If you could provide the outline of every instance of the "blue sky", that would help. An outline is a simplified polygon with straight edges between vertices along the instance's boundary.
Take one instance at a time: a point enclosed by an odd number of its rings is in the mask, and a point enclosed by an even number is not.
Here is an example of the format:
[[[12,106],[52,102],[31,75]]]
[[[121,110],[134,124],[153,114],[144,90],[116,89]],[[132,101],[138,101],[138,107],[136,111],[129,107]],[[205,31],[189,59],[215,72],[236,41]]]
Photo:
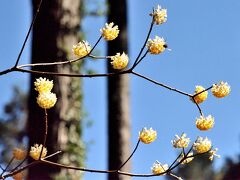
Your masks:
[[[186,0],[182,1],[133,0],[129,2],[129,34],[130,50],[129,54],[131,62],[136,57],[145,39],[151,19],[149,15],[153,7],[159,4],[168,9],[168,22],[154,28],[151,38],[156,35],[164,37],[172,51],[166,51],[159,56],[149,55],[135,70],[158,81],[190,93],[194,91],[196,85],[207,87],[221,80],[226,81],[231,85],[232,91],[230,95],[223,99],[216,99],[210,93],[208,100],[200,105],[205,115],[212,114],[215,118],[215,127],[207,132],[201,132],[195,128],[195,118],[199,116],[198,110],[186,97],[153,84],[137,77],[130,75],[131,114],[132,134],[132,148],[136,144],[139,131],[144,127],[152,127],[158,131],[158,140],[150,145],[141,144],[132,161],[133,172],[140,173],[149,173],[152,163],[157,160],[163,163],[171,163],[176,156],[177,151],[173,149],[170,142],[175,135],[184,132],[193,140],[198,136],[208,136],[212,141],[214,146],[218,148],[222,158],[215,161],[214,166],[219,168],[224,161],[225,157],[237,158],[239,151],[239,137],[240,133],[238,113],[239,107],[239,91],[240,87],[239,80],[240,55],[239,51],[240,33],[239,17],[240,1],[234,0],[229,1],[219,0],[206,1],[208,0],[196,1]],[[106,82],[104,78],[84,79],[84,97],[85,109],[88,114],[87,119],[93,120],[93,126],[84,130],[84,139],[88,142],[93,142],[88,147],[87,167],[97,169],[107,169],[106,114]],[[0,50],[1,59],[0,64],[0,71],[10,67],[15,61],[30,23],[31,9],[29,0],[14,0],[10,1],[4,0],[0,2],[0,17],[2,23],[0,37],[1,41]],[[28,90],[28,76],[21,73],[13,73],[0,77],[2,92],[0,99],[0,107],[11,98],[11,87],[16,84],[21,86],[24,90]],[[105,18],[85,18],[84,24],[87,40],[93,44],[99,35],[99,30],[105,23]],[[86,66],[99,72],[105,72],[105,62],[88,61]],[[29,42],[20,62],[22,64],[30,62],[30,46]],[[104,55],[105,45],[103,41],[97,49]],[[97,174],[86,174],[86,179],[93,179]],[[99,179],[104,179],[106,175],[97,175]]]

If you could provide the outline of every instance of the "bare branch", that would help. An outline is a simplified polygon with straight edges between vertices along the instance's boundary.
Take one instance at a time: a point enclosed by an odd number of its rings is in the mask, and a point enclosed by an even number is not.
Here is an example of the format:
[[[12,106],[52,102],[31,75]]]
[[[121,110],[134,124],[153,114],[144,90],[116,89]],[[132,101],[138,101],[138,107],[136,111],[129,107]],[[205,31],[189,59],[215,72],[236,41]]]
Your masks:
[[[17,66],[21,57],[23,51],[25,47],[27,41],[29,37],[31,31],[38,15],[39,14],[42,3],[42,0],[40,0],[38,7],[33,19],[28,31],[23,44],[21,48],[20,52],[18,56],[15,64],[14,67],[18,67]]]
[[[192,97],[192,95],[182,91],[175,88],[173,88],[164,84],[158,82],[147,77],[135,72],[136,71],[132,71],[131,73],[144,79],[158,85],[170,90],[173,91],[177,92],[186,96]]]

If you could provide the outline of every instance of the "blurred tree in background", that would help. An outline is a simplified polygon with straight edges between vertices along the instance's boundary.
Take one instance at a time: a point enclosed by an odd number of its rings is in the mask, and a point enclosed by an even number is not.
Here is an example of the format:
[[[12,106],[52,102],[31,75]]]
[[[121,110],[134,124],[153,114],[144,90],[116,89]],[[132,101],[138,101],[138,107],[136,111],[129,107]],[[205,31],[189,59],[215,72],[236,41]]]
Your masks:
[[[26,146],[27,139],[26,134],[26,126],[25,128],[27,116],[26,118],[27,110],[26,103],[27,99],[27,95],[18,87],[13,87],[13,95],[10,101],[6,104],[4,108],[4,112],[3,116],[0,120],[0,142],[2,150],[1,151],[1,156],[0,160],[2,164],[3,163],[9,162],[12,156],[12,152],[8,149],[12,149],[17,146],[22,147]]]
[[[46,77],[54,81],[54,92],[57,94],[58,102],[55,107],[47,112],[49,113],[48,136],[46,144],[49,153],[53,153],[61,149],[64,152],[59,156],[54,156],[53,161],[78,166],[83,165],[84,157],[84,144],[81,139],[82,131],[81,123],[82,115],[82,84],[80,78],[58,77],[48,76]],[[82,18],[82,14],[83,0],[54,0],[52,1],[43,1],[40,12],[33,29],[32,48],[32,63],[38,63],[62,61],[68,59],[71,52],[72,45],[78,43],[80,39],[79,35],[81,30],[80,26]],[[29,147],[36,143],[41,144],[44,136],[44,111],[39,107],[35,101],[37,94],[34,88],[34,80],[40,76],[31,74],[28,107],[29,111],[28,116],[28,127]],[[71,173],[71,170],[68,170],[44,166],[40,166],[34,167],[29,170],[28,179],[42,179],[46,180],[55,177],[55,179],[79,179],[81,172],[77,172]],[[63,73],[80,73],[82,68],[82,62],[72,64],[67,64],[63,66],[50,66],[33,68],[33,70],[38,70]],[[33,8],[33,14],[35,14],[40,0],[32,0]]]
[[[129,78],[128,74],[124,74],[126,75],[108,77],[108,108],[107,106],[108,112],[108,169],[118,169],[126,160],[130,154],[130,134],[131,130],[130,126],[129,107]],[[119,36],[113,41],[108,41],[107,52],[108,55],[114,55],[117,53],[128,52],[128,35],[127,31],[128,27],[127,18],[127,0],[108,0],[108,13],[107,18],[109,23],[113,22],[115,24],[119,26],[120,32]],[[124,176],[117,174],[108,174],[108,179],[111,180],[125,179],[130,179],[130,177]],[[107,61],[108,69],[109,73],[118,71],[113,69],[111,64]],[[125,171],[130,171],[130,162],[122,169]]]

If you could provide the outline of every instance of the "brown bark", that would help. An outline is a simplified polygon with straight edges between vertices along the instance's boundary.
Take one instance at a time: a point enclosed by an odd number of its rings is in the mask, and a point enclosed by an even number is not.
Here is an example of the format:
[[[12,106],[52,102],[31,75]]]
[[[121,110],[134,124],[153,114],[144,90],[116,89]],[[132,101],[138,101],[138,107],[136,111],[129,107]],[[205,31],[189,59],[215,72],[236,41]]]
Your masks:
[[[120,76],[108,77],[108,157],[108,165],[109,169],[118,169],[125,161],[129,157],[130,153],[130,129],[129,106],[129,89],[128,82],[129,84],[129,79],[128,75],[122,75]],[[108,0],[109,9],[108,10],[108,23],[113,22],[119,26],[120,32],[119,37],[112,41],[108,42],[108,55],[114,55],[118,52],[122,53],[124,51],[126,54],[128,50],[127,25],[127,4],[126,0]],[[131,179],[128,177],[115,174],[109,174],[108,177],[109,180],[116,180],[120,179],[122,180]],[[129,161],[121,170],[129,171],[131,166]],[[114,71],[108,62],[108,72],[112,72]]]
[[[39,63],[65,60],[71,52],[72,45],[77,43],[79,39],[78,37],[80,24],[80,11],[82,0],[48,0],[43,2],[39,15],[33,29],[32,44],[32,63]],[[80,80],[75,78],[44,76],[54,81],[54,87],[53,92],[57,94],[58,101],[54,108],[48,110],[48,135],[46,145],[49,154],[57,151],[58,150],[65,150],[66,152],[51,159],[56,162],[63,161],[66,163],[70,163],[68,157],[70,156],[68,150],[70,144],[75,147],[81,146],[80,135],[81,137],[80,122],[81,97],[80,86]],[[31,75],[30,83],[31,85],[30,89],[29,106],[28,126],[29,146],[31,146],[36,143],[42,144],[44,135],[44,110],[39,107],[36,103],[37,92],[35,92],[33,84],[38,75]],[[34,167],[29,170],[28,179],[35,180],[40,179],[42,180],[53,179],[53,175],[60,172],[60,169],[52,167],[47,167],[42,165]],[[80,69],[81,65],[78,63],[77,68],[70,65],[49,67],[42,67],[32,68],[35,70],[40,70],[67,73],[81,70]],[[33,13],[34,15],[40,0],[32,0],[33,8]],[[74,152],[70,152],[74,155]]]

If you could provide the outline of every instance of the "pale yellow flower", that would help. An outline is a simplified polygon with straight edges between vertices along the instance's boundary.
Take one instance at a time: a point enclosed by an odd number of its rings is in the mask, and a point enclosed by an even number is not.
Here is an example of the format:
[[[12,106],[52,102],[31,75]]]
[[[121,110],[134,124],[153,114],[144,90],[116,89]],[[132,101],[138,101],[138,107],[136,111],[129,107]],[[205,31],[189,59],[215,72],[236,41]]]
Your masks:
[[[209,159],[212,161],[215,155],[217,158],[220,158],[220,155],[216,154],[217,150],[218,152],[218,148],[216,148],[209,151],[209,153],[210,157],[209,155]]]
[[[184,132],[181,136],[180,138],[178,135],[175,135],[175,139],[171,141],[173,146],[173,147],[178,148],[184,148],[188,147],[190,140],[190,138],[186,138],[186,134]]]
[[[191,157],[193,155],[193,152],[188,153],[187,157],[185,157],[186,159],[183,160],[183,161],[182,160],[184,158],[184,154],[182,153],[179,159],[178,159],[178,162],[181,162],[181,164],[187,164],[190,163],[194,159],[194,157]],[[182,162],[181,161],[182,161]]]
[[[146,45],[150,54],[159,54],[163,52],[167,47],[167,45],[164,39],[157,36],[154,36],[156,37],[152,40],[153,39],[149,39]]]
[[[198,95],[194,97],[195,102],[198,104],[199,104],[206,100],[208,96],[208,92],[203,90],[206,90],[205,89],[204,87],[200,86],[196,86],[195,93],[195,94],[199,93],[200,93],[200,94],[198,94]],[[203,92],[202,91],[203,91],[205,92]],[[201,93],[200,92],[201,92],[203,93]]]
[[[37,102],[40,107],[44,109],[48,109],[52,108],[55,104],[57,100],[56,95],[56,94],[49,92],[43,92],[45,93],[40,93],[37,98]]]
[[[128,56],[123,52],[121,56],[120,53],[118,53],[114,56],[111,56],[112,63],[111,61],[111,63],[114,69],[116,69],[120,70],[125,68],[128,64]]]
[[[210,150],[212,145],[211,146],[211,141],[206,137],[204,140],[202,137],[198,137],[198,139],[196,141],[195,143],[194,141],[193,148],[197,153],[204,153]]]
[[[153,20],[155,24],[159,25],[167,21],[167,9],[162,9],[161,6],[158,5],[156,9],[154,9],[154,12],[149,15],[153,16]]]
[[[106,23],[104,28],[100,29],[101,33],[102,33],[102,37],[106,40],[108,41],[113,40],[116,38],[117,38],[118,34],[119,34],[119,30],[117,25],[115,25],[115,27],[113,22],[109,23],[110,24]]]
[[[20,172],[18,173],[13,175],[12,178],[15,180],[23,180],[24,175],[22,174],[24,173]]]
[[[208,130],[212,128],[213,128],[214,124],[214,118],[210,115],[206,117],[202,116],[199,117],[201,118],[196,118],[196,126],[198,129],[203,131]]]
[[[220,83],[216,84],[214,84],[211,90],[213,95],[218,98],[221,98],[226,96],[229,95],[229,94],[231,90],[231,89],[227,82],[225,82],[225,83],[221,81]]]
[[[24,150],[19,148],[14,148],[12,153],[14,158],[17,160],[21,160],[25,159],[25,158],[27,154],[28,153]]]
[[[157,174],[164,173],[164,174],[160,174],[162,175],[166,175],[165,174],[164,171],[165,172],[168,170],[168,165],[166,164],[163,165],[157,161],[156,161],[151,168],[152,172],[152,173],[156,175]]]
[[[34,144],[36,145],[32,146],[31,147],[29,154],[33,159],[38,160],[39,160],[40,154],[41,154],[41,158],[42,158],[46,157],[47,153],[47,149],[44,147],[43,146],[42,144],[38,145],[40,144]],[[42,151],[42,155],[41,152],[41,150]],[[43,149],[41,148],[43,147]]]
[[[148,130],[147,128],[143,128],[141,132],[139,132],[139,137],[140,141],[146,144],[149,144],[153,142],[157,137],[157,132],[151,128]]]
[[[41,78],[36,79],[35,83],[34,81],[35,89],[35,90],[39,92],[39,93],[46,92],[50,92],[52,90],[53,86],[53,81],[51,81],[45,78],[39,77]]]
[[[72,51],[74,54],[75,55],[79,58],[81,58],[85,56],[90,53],[91,49],[91,47],[88,42],[83,40],[84,41],[79,42],[77,45],[73,45],[73,47]]]

